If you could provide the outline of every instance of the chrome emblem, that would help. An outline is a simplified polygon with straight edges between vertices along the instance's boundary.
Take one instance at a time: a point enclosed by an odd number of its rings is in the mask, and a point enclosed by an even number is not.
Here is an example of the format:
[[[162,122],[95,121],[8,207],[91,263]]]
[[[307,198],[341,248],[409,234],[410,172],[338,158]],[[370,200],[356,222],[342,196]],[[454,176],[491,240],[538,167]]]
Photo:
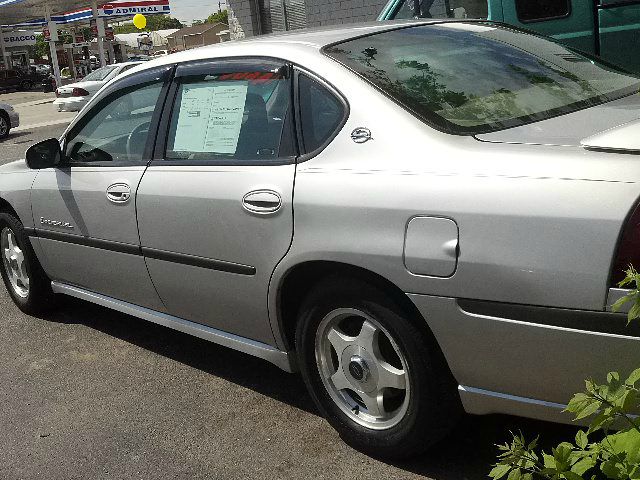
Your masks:
[[[352,140],[356,143],[364,143],[373,138],[370,130],[365,127],[358,127],[351,132],[351,136]]]
[[[41,216],[40,221],[42,225],[55,227],[73,230],[75,227],[71,224],[69,222],[65,222],[54,220],[47,219]]]

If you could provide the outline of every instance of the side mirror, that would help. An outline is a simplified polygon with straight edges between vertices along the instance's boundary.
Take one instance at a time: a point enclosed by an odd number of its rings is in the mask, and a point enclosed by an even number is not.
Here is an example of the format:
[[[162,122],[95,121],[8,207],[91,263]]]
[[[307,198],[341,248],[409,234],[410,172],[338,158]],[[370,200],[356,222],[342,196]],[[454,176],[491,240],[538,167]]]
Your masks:
[[[56,139],[48,139],[31,146],[26,153],[26,162],[28,167],[32,169],[42,169],[54,167],[60,163],[62,155],[59,141]]]

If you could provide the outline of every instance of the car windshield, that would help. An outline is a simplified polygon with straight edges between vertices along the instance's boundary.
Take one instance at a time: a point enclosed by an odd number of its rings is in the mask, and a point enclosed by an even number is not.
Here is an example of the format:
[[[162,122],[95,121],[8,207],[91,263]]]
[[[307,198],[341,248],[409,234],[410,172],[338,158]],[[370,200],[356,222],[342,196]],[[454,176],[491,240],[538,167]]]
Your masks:
[[[640,85],[639,78],[538,36],[485,22],[453,22],[401,28],[354,39],[324,48],[325,53],[347,66],[434,127],[449,133],[468,134],[491,132],[541,120],[585,108],[637,92]]]
[[[105,79],[117,66],[105,66],[94,71],[83,78],[83,81],[101,81]]]

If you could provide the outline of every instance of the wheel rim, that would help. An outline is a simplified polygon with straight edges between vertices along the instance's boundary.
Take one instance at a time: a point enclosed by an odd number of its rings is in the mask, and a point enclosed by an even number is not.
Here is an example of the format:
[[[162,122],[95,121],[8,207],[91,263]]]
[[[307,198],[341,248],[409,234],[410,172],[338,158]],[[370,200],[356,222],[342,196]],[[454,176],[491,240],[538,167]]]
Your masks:
[[[9,228],[5,226],[0,234],[0,247],[2,254],[4,267],[11,286],[13,290],[19,297],[24,298],[28,297],[30,281],[26,266],[26,262],[24,253],[17,244],[14,232]]]
[[[332,399],[347,416],[357,423],[368,428],[379,430],[391,428],[399,423],[407,412],[410,396],[410,386],[408,364],[398,345],[387,331],[374,319],[359,309],[335,309],[325,316],[318,327],[315,344],[316,363],[324,385]]]
[[[7,134],[8,128],[8,123],[4,116],[2,115],[0,115],[0,137],[1,137]]]

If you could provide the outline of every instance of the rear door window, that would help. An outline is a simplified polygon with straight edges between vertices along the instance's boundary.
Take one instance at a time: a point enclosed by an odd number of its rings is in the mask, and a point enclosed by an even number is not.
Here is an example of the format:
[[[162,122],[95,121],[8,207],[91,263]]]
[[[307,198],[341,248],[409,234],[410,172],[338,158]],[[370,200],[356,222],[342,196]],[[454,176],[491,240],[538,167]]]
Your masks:
[[[524,23],[565,17],[570,14],[570,0],[538,0],[534,1],[528,0],[515,0],[516,9],[519,20]]]
[[[298,80],[299,95],[300,125],[303,151],[307,153],[313,152],[319,149],[329,142],[342,122],[345,115],[345,108],[342,102],[327,88],[305,74],[300,74]]]
[[[179,82],[171,118],[165,159],[169,161],[186,162],[195,161],[267,163],[280,162],[293,154],[290,120],[291,94],[291,80],[287,67],[258,61],[239,64],[230,63],[225,67],[222,62],[188,68],[177,78]]]
[[[398,19],[423,18],[473,18],[486,19],[488,15],[488,9],[487,0],[403,0],[396,11],[393,18]]]

